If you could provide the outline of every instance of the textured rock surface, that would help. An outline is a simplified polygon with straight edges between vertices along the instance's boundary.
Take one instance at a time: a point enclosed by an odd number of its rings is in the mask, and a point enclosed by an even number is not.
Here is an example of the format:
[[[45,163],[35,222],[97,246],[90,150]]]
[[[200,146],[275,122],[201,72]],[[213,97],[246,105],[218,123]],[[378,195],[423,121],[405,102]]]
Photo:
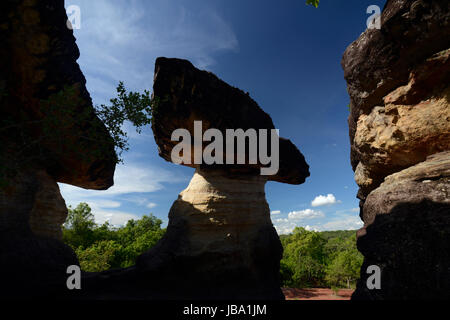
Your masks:
[[[72,249],[55,239],[38,235],[32,232],[29,221],[33,207],[37,208],[36,203],[44,203],[51,208],[53,201],[46,199],[48,194],[55,195],[55,189],[54,182],[50,182],[50,188],[42,179],[49,179],[41,171],[33,170],[24,170],[16,175],[8,188],[0,193],[0,273],[3,275],[1,297],[12,298],[38,297],[43,299],[56,296],[61,298],[68,293],[66,286],[67,275],[66,270],[68,265],[78,265],[78,260]],[[44,233],[52,233],[55,231],[38,227]],[[36,195],[44,195],[44,197],[36,197]],[[38,215],[37,219],[42,219]]]
[[[66,27],[67,17],[63,1],[12,0],[0,2],[0,212],[0,272],[3,276],[1,296],[38,297],[44,298],[52,296],[63,297],[68,291],[66,285],[66,267],[79,263],[72,249],[58,241],[61,237],[61,226],[67,216],[67,210],[56,182],[64,182],[85,188],[106,189],[112,185],[116,158],[111,138],[103,125],[95,115],[90,96],[85,87],[85,79],[76,61],[80,55],[72,31]]]
[[[35,195],[33,207],[30,214],[29,221],[31,230],[37,235],[62,240],[62,232],[61,227],[66,219],[68,211],[65,202],[60,193],[59,186],[45,171],[41,170],[36,173],[39,184],[37,191]]]
[[[202,121],[203,132],[210,128],[219,129],[225,137],[226,129],[275,129],[274,125],[269,115],[262,110],[252,98],[241,90],[230,86],[210,72],[198,70],[188,60],[161,58],[157,58],[155,66],[154,96],[160,99],[158,107],[154,112],[152,129],[159,148],[160,156],[170,162],[172,148],[179,142],[171,140],[172,132],[179,128],[187,129],[194,137],[194,121]],[[281,138],[279,142],[280,162],[278,174],[267,176],[270,180],[293,184],[302,184],[309,175],[308,167],[303,156],[294,144],[289,140]],[[219,169],[226,170],[232,174],[253,173],[259,174],[258,168],[262,166],[258,161],[258,165],[221,165]],[[191,153],[192,158],[190,166],[195,167],[201,167],[194,164],[194,151],[193,147]],[[270,137],[269,137],[268,145],[270,149]],[[203,148],[208,144],[204,143]]]
[[[358,287],[353,296],[354,299],[446,299],[450,297],[450,152],[443,152],[429,157],[426,161],[387,177],[380,187],[370,193],[364,205],[363,216],[365,224],[363,228],[358,231],[358,248],[363,254],[365,258]],[[381,290],[368,290],[366,286],[368,275],[365,271],[369,265],[378,265],[381,269]]]
[[[7,134],[2,134],[0,154],[3,161],[9,161],[8,166],[16,165],[18,170],[31,164],[40,164],[56,181],[76,185],[83,188],[106,189],[114,183],[112,179],[115,167],[115,155],[111,141],[106,129],[93,113],[92,102],[85,86],[86,81],[76,61],[80,55],[72,31],[66,27],[67,17],[63,1],[12,0],[0,2],[1,18],[0,39],[0,87],[2,91],[0,113],[2,121],[2,131],[6,129]],[[74,93],[49,105],[42,103],[66,89],[71,88]],[[94,154],[91,150],[99,150],[99,141],[103,142],[101,148],[101,156]],[[56,119],[56,125],[48,119]],[[79,120],[82,113],[84,117]]]
[[[425,160],[428,155],[450,149],[450,114],[449,109],[450,87],[450,48],[437,54],[412,71],[410,79],[407,85],[397,88],[386,96],[383,105],[374,107],[369,114],[361,114],[358,119],[353,144],[354,149],[358,152],[359,162],[356,171],[361,172],[358,167],[367,169],[362,180],[355,179],[365,195],[378,186],[387,175]]]
[[[389,176],[385,180],[378,188],[371,192],[364,204],[363,217],[366,227],[374,222],[377,215],[390,212],[397,203],[418,203],[426,199],[438,203],[446,203],[450,205],[450,150],[430,156],[425,161]]]
[[[342,61],[351,101],[351,111],[349,122],[351,149],[351,161],[355,174],[355,180],[360,188],[358,194],[364,226],[358,233],[358,247],[365,257],[360,280],[354,298],[363,299],[446,298],[450,292],[448,247],[449,231],[449,208],[448,179],[450,140],[450,49],[450,2],[441,0],[425,1],[388,0],[383,11],[381,30],[367,30],[347,48]],[[366,267],[377,263],[382,269],[382,290],[367,290],[365,282],[367,278]]]
[[[185,298],[222,299],[283,299],[278,276],[279,264],[282,254],[282,247],[271,221],[269,207],[265,198],[264,186],[267,180],[260,176],[247,175],[231,178],[226,177],[226,173],[220,170],[197,170],[188,187],[182,191],[170,210],[167,233],[161,242],[153,249],[139,258],[138,266],[146,270],[163,270],[167,268],[180,270],[178,265],[186,265],[180,276],[178,271],[169,275],[165,270],[171,284],[181,286],[175,293]]]

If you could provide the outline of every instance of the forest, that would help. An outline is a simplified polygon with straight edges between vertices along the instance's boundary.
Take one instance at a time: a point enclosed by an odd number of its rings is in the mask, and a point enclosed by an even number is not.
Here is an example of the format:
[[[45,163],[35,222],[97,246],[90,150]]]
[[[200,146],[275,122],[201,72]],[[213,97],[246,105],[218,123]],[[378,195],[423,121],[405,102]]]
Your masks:
[[[283,287],[300,288],[324,287],[339,288],[354,288],[358,277],[363,258],[356,248],[356,231],[309,231],[300,227],[296,227],[291,234],[279,236],[284,250],[280,266],[280,275]],[[69,207],[67,220],[63,227],[63,241],[73,248],[78,257],[82,270],[89,272],[98,272],[115,268],[124,268],[134,265],[138,256],[153,247],[165,233],[165,229],[161,227],[162,221],[151,214],[145,215],[137,220],[129,220],[124,226],[118,227],[113,226],[106,222],[100,225],[95,222],[92,210],[87,203],[81,203],[75,208]]]

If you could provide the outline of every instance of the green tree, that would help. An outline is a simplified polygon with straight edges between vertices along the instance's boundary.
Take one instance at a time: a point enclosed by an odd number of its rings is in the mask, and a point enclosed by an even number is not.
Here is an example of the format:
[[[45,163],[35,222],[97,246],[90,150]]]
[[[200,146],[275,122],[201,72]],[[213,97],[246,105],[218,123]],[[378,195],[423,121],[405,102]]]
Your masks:
[[[346,286],[353,286],[359,277],[359,272],[363,259],[362,255],[358,251],[356,247],[356,236],[355,231],[334,231],[314,232],[308,231],[303,228],[296,228],[291,234],[279,236],[284,249],[283,258],[280,263],[280,276],[282,280],[283,286],[301,288],[315,286],[326,286],[334,288]]]
[[[129,220],[125,226],[119,227],[113,227],[107,222],[101,225],[97,225],[94,221],[94,216],[91,209],[87,203],[81,203],[74,209],[70,206],[67,220],[63,227],[63,241],[74,249],[80,262],[81,266],[84,271],[95,272],[107,270],[111,268],[119,268],[128,267],[134,264],[138,256],[151,248],[161,239],[165,232],[161,227],[162,221],[152,215],[144,216],[140,219],[136,220]]]
[[[363,260],[362,255],[358,252],[353,251],[355,250],[348,250],[348,249],[338,253],[331,263],[327,268],[326,275],[326,280],[333,286],[341,286],[346,285],[347,288],[350,288],[353,283],[359,278],[360,268],[362,264]]]
[[[80,247],[75,251],[78,257],[82,270],[90,272],[98,272],[110,269],[116,259],[116,257],[123,248],[113,240],[103,240],[97,242],[91,246],[87,248]]]
[[[66,221],[63,226],[63,241],[75,249],[79,247],[87,247],[91,245],[95,241],[94,236],[94,229],[96,228],[96,224],[94,220],[94,216],[91,209],[87,203],[80,203],[76,208],[68,207],[68,215]]]
[[[299,287],[307,287],[321,285],[324,274],[325,267],[324,264],[325,259],[324,252],[325,239],[322,238],[319,233],[308,231],[306,229],[297,227],[294,230],[292,235],[288,238],[284,240],[284,253],[282,262],[285,266],[284,274],[288,274],[287,268],[292,274],[292,279],[284,284],[292,285]]]
[[[114,141],[118,157],[118,161],[122,161],[121,157],[122,151],[129,151],[128,137],[123,127],[124,123],[128,121],[133,125],[138,133],[141,133],[142,127],[151,124],[153,106],[157,103],[157,99],[152,99],[148,90],[144,90],[144,93],[134,92],[128,92],[125,87],[123,82],[120,81],[116,89],[117,97],[110,99],[110,104],[108,105],[102,104],[95,107],[96,114],[107,128]]]

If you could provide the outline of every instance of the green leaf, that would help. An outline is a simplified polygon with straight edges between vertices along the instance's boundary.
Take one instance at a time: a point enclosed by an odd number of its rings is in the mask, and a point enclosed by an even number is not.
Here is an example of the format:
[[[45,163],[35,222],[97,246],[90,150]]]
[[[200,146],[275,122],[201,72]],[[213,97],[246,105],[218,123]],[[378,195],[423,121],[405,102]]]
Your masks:
[[[319,0],[307,0],[306,3],[308,5],[312,5],[317,8],[319,4]]]

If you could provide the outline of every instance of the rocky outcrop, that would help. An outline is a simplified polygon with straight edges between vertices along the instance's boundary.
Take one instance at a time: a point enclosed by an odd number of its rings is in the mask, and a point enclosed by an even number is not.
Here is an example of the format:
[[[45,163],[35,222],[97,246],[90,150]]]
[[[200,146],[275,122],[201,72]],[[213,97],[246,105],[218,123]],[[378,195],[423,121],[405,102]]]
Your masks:
[[[112,185],[116,159],[112,140],[103,124],[95,115],[90,96],[85,87],[86,81],[76,61],[80,55],[72,31],[67,28],[67,18],[63,0],[54,1],[12,0],[1,2],[0,7],[0,180],[0,270],[6,281],[1,294],[10,297],[15,295],[43,297],[54,294],[59,296],[66,291],[67,266],[79,263],[71,249],[57,240],[61,238],[61,226],[67,216],[67,209],[59,191],[57,181],[91,189],[106,189]]]
[[[358,247],[365,257],[361,273],[361,278],[353,299],[449,299],[450,282],[450,151],[433,155],[423,162],[387,177],[380,187],[370,193],[364,205],[363,213],[364,227],[358,231]],[[381,290],[368,290],[366,284],[368,275],[365,271],[369,265],[378,265],[381,269]]]
[[[309,168],[300,152],[288,139],[280,147],[280,170],[273,176],[261,175],[259,169],[262,163],[233,165],[181,163],[195,169],[194,176],[186,189],[182,191],[170,209],[168,226],[165,235],[152,249],[138,257],[136,266],[120,270],[113,270],[86,276],[83,281],[84,289],[81,298],[104,299],[121,297],[126,299],[185,300],[279,300],[284,299],[280,286],[279,271],[282,248],[280,241],[270,219],[270,211],[265,195],[265,183],[270,180],[301,184],[309,174]],[[204,131],[213,127],[225,135],[226,129],[273,129],[272,121],[247,94],[228,85],[209,72],[198,70],[188,60],[157,58],[155,70],[154,97],[160,101],[154,110],[152,127],[161,157],[172,162],[172,150],[176,144],[171,138],[173,130],[184,129],[194,136],[194,121],[202,121]]]
[[[36,192],[32,210],[31,210],[28,221],[31,229],[33,233],[40,236],[54,238],[62,241],[62,232],[61,227],[65,221],[67,216],[67,209],[66,204],[60,193],[59,187],[55,180],[44,171],[41,170],[36,172],[36,177],[39,184]]]
[[[279,278],[279,264],[282,254],[282,246],[270,219],[270,211],[265,196],[264,188],[266,181],[271,180],[295,184],[303,183],[309,174],[308,167],[303,156],[289,140],[280,141],[280,170],[274,175],[261,175],[258,169],[262,167],[262,163],[250,164],[200,164],[182,163],[197,168],[189,185],[179,196],[170,210],[167,233],[157,246],[140,257],[137,266],[144,270],[178,269],[174,273],[179,274],[179,266],[184,266],[185,272],[169,281],[181,288],[176,290],[188,297],[215,299],[221,298],[260,299],[283,299]],[[247,94],[226,84],[211,73],[194,68],[190,62],[177,59],[157,58],[155,70],[154,94],[159,100],[152,126],[161,157],[171,162],[171,151],[175,144],[170,138],[174,129],[185,128],[194,137],[194,121],[202,121],[204,131],[211,128],[218,129],[225,137],[227,129],[275,129],[272,120]],[[207,144],[202,144],[203,151]]]
[[[450,237],[448,216],[448,174],[450,142],[449,84],[450,79],[450,5],[448,1],[439,0],[427,1],[389,0],[386,4],[381,17],[381,30],[367,30],[347,48],[342,61],[351,101],[351,113],[349,119],[351,150],[351,161],[355,174],[355,180],[360,188],[358,194],[364,227],[358,233],[358,247],[365,257],[361,278],[354,296],[361,299],[390,298],[437,297],[450,289],[448,282],[438,282],[448,273],[449,259],[443,252]],[[368,276],[365,271],[369,264],[378,264],[382,269],[382,291],[366,289],[365,282]],[[414,258],[414,249],[430,252],[421,262]],[[415,293],[422,286],[423,294]]]
[[[229,85],[210,72],[197,70],[188,60],[161,58],[156,59],[155,68],[154,96],[159,102],[153,113],[153,123],[152,127],[160,156],[171,163],[171,151],[178,142],[172,140],[172,134],[176,129],[183,128],[188,130],[194,138],[194,121],[202,121],[202,132],[211,128],[218,129],[225,137],[227,129],[241,129],[245,131],[249,129],[269,129],[267,144],[270,152],[270,130],[275,128],[271,119],[248,94],[239,89]],[[268,176],[268,180],[294,184],[301,184],[309,174],[307,166],[303,156],[290,140],[279,138],[279,145],[280,161],[278,173]],[[259,174],[259,168],[265,166],[259,162],[252,166],[247,159],[247,165],[214,165],[230,174],[249,173]],[[194,146],[192,142],[191,161],[185,166],[198,167],[194,162]],[[245,157],[249,158],[249,151],[247,147]],[[233,150],[236,158],[237,151]],[[223,159],[227,158],[225,152]],[[206,147],[205,143],[202,150]]]

